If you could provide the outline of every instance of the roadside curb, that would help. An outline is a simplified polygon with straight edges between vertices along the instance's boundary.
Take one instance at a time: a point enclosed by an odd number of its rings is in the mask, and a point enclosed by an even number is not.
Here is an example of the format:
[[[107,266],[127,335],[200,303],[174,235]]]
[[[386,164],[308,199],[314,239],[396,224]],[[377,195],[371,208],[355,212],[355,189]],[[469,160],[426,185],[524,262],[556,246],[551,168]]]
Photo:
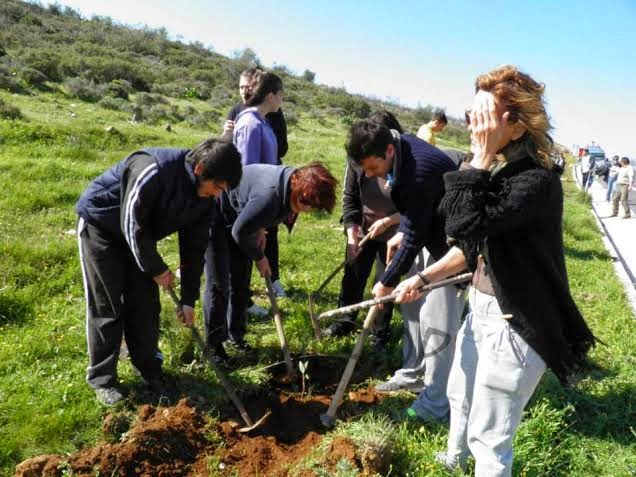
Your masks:
[[[612,259],[615,271],[618,278],[622,283],[628,300],[631,306],[634,317],[636,320],[636,278],[624,259],[614,242],[606,227],[601,220],[598,212],[593,202],[591,202],[591,209],[598,228],[601,233],[603,242]],[[581,184],[577,166],[573,164],[573,177],[578,188],[581,189]]]

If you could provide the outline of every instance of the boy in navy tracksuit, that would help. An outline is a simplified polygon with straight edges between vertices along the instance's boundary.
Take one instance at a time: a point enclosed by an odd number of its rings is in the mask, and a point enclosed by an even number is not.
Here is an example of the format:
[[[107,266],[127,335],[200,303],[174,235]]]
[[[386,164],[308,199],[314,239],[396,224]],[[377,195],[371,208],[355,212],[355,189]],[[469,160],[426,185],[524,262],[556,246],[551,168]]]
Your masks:
[[[232,144],[210,138],[191,150],[167,149],[149,149],[136,152],[109,169],[92,182],[79,199],[76,209],[79,216],[78,237],[87,306],[87,338],[90,363],[87,372],[87,380],[102,404],[111,405],[124,398],[117,386],[117,363],[122,337],[126,339],[132,363],[139,371],[143,379],[154,387],[160,386],[162,379],[162,357],[158,349],[160,304],[158,286],[171,287],[175,276],[157,251],[157,241],[178,231],[181,269],[182,320],[191,325],[194,319],[194,303],[198,299],[204,252],[208,241],[216,197],[239,182],[241,175],[240,155]]]

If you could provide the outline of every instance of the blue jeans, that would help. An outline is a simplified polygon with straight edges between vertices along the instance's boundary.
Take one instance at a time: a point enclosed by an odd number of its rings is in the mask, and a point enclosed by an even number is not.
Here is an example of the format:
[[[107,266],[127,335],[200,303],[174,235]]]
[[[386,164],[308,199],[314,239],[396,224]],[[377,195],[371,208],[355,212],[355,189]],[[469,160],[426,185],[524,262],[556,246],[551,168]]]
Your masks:
[[[610,202],[611,200],[613,189],[617,179],[617,176],[613,177],[608,177],[606,198],[607,202]]]

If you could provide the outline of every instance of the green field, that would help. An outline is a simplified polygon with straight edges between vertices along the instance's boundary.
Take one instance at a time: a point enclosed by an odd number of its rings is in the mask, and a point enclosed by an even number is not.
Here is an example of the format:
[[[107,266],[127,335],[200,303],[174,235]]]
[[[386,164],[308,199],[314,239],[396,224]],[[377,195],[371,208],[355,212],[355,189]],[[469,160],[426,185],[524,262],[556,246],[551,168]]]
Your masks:
[[[0,99],[21,109],[25,119],[16,121],[0,120],[0,437],[0,475],[11,475],[16,464],[31,456],[47,453],[66,453],[95,443],[101,436],[101,420],[106,410],[97,405],[84,379],[87,361],[84,332],[84,304],[76,241],[74,203],[90,180],[131,151],[144,146],[189,146],[220,130],[221,123],[212,131],[181,123],[168,133],[161,125],[129,124],[129,115],[53,93],[22,95],[0,93]],[[636,476],[636,324],[586,202],[566,178],[565,241],[570,282],[574,296],[595,334],[607,345],[599,345],[591,355],[592,368],[574,389],[563,390],[551,373],[546,374],[527,410],[515,443],[515,476]],[[302,216],[292,236],[281,235],[281,278],[291,296],[281,304],[287,318],[286,329],[293,353],[348,353],[354,341],[350,338],[315,343],[306,312],[306,296],[342,258],[343,238],[338,219],[339,204],[333,216]],[[324,161],[341,179],[346,128],[338,117],[327,115],[318,119],[301,113],[289,133],[290,150],[285,163],[302,164],[314,159]],[[398,476],[445,475],[432,461],[433,453],[445,446],[446,428],[397,422],[388,429],[396,451],[391,475]],[[180,364],[179,357],[187,341],[173,321],[172,308],[164,296],[161,347],[167,358],[166,369],[201,399],[202,407],[214,416],[216,403],[224,399],[206,367]],[[270,323],[251,326],[247,338],[260,351],[258,364],[232,373],[243,394],[254,392],[266,379],[258,366],[280,360],[274,327]],[[370,432],[412,399],[406,396],[383,405],[363,420],[344,425],[335,432],[359,435]],[[397,313],[392,324],[394,339],[388,356],[379,356],[369,348],[361,359],[377,362],[375,379],[383,380],[400,361],[401,320]],[[127,362],[120,362],[121,378],[133,396],[123,407],[132,411],[145,397]],[[177,265],[176,240],[167,238],[161,246],[172,267]],[[336,304],[337,280],[325,292],[325,306]],[[203,107],[201,100],[179,100],[182,106]],[[260,302],[264,304],[262,282],[253,278]],[[341,475],[353,475],[344,468]]]

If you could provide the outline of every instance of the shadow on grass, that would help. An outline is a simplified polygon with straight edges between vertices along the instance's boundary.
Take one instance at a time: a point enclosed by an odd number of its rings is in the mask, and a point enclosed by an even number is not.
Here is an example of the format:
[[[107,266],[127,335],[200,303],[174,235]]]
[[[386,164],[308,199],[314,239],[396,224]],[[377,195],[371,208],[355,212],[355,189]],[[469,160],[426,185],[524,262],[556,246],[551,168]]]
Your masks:
[[[573,248],[565,246],[565,254],[567,258],[572,258],[582,260],[592,260],[607,261],[611,260],[611,256],[605,251],[593,250],[594,249],[582,250]]]
[[[34,316],[34,309],[31,303],[24,298],[7,293],[0,294],[0,327],[5,325],[16,324],[21,325],[31,320]]]
[[[574,411],[570,419],[572,431],[585,436],[605,439],[625,445],[634,444],[633,425],[636,420],[636,383],[618,381],[618,373],[591,363],[585,371],[585,380],[571,388],[563,388],[552,373],[547,374],[539,391],[533,397],[533,401],[546,398],[551,402],[555,408],[561,408],[569,404],[574,407]]]

